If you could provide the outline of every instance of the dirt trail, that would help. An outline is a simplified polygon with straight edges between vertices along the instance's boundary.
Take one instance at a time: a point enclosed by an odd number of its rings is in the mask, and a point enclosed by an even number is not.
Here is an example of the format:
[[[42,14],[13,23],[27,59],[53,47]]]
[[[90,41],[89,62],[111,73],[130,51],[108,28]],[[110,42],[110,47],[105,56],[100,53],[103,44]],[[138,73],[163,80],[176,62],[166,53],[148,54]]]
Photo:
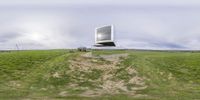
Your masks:
[[[120,65],[120,62],[127,58],[128,54],[119,54],[105,55],[101,55],[97,57],[92,55],[91,52],[82,55],[74,59],[70,60],[70,70],[66,73],[70,73],[74,75],[74,79],[72,81],[75,83],[71,83],[70,87],[74,89],[80,89],[84,91],[78,95],[82,96],[86,96],[89,97],[94,96],[98,96],[106,94],[118,94],[120,93],[132,95],[136,95],[136,90],[141,90],[146,88],[146,86],[144,82],[144,78],[138,76],[138,72],[135,70],[133,66],[125,67]],[[86,82],[90,85],[83,86],[81,83],[82,83]]]

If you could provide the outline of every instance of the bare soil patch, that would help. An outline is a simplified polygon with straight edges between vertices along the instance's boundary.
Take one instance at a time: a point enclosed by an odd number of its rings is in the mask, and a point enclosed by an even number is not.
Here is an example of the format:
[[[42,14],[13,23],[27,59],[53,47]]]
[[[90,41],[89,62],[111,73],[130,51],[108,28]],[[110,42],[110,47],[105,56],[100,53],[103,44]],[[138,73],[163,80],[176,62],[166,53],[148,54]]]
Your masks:
[[[122,66],[119,66],[122,61],[128,57],[128,54],[121,54],[105,55],[101,55],[97,57],[92,55],[91,52],[89,52],[69,61],[70,63],[70,68],[71,69],[66,72],[69,73],[73,76],[74,76],[73,80],[69,87],[74,89],[77,90],[77,89],[82,91],[84,91],[77,95],[89,97],[100,96],[106,94],[120,94],[120,93],[132,95],[139,95],[135,93],[137,90],[141,90],[146,88],[147,87],[144,81],[144,78],[138,76],[138,72],[135,70],[133,66],[126,67],[126,68]],[[59,94],[62,95],[66,93],[64,93]],[[124,79],[123,78],[123,77],[128,77]],[[82,85],[85,84],[87,85]]]

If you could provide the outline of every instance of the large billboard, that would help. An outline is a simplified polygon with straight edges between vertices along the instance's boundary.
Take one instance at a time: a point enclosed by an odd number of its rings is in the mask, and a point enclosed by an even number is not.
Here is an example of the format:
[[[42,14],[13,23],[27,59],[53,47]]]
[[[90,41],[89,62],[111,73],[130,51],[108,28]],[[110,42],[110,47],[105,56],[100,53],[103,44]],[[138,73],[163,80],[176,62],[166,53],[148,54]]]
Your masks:
[[[107,46],[115,46],[114,41],[114,36],[113,27],[114,29],[113,25],[108,25],[106,26],[100,27],[95,29],[95,43],[97,44],[101,44]]]

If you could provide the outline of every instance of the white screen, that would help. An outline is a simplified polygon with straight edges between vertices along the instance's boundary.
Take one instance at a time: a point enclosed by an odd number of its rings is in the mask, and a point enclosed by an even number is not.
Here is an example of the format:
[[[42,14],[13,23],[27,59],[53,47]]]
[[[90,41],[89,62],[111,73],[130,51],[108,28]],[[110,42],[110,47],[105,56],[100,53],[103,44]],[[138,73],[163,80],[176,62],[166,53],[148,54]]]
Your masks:
[[[98,36],[96,36],[97,40],[98,41],[111,40],[111,35],[112,27],[110,26],[104,26],[106,27],[99,28],[95,31],[97,31],[96,35]]]

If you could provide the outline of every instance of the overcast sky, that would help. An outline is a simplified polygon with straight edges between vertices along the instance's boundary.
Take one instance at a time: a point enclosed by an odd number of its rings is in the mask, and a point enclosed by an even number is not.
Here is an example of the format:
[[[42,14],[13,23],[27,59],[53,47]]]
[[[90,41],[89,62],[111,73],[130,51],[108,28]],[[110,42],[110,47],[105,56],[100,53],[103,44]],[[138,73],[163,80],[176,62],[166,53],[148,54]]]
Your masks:
[[[94,43],[94,31],[95,27],[113,24],[115,29],[115,37],[116,45],[121,48],[151,49],[165,49],[200,50],[200,0],[128,0],[0,0],[0,49],[16,49],[16,43],[20,49],[48,49],[71,48],[75,48],[81,46],[91,47]]]

